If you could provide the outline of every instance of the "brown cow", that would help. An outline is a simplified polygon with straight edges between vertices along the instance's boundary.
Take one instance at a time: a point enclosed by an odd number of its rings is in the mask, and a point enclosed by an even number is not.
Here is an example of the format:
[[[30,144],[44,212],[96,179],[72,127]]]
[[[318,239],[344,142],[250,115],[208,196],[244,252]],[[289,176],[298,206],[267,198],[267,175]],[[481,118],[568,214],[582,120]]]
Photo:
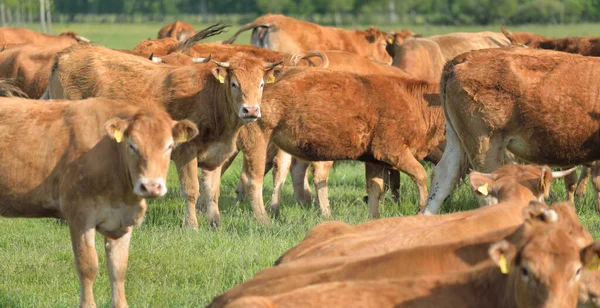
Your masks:
[[[152,56],[165,56],[170,53],[181,50],[187,50],[200,41],[209,37],[221,34],[230,26],[220,24],[216,24],[208,27],[191,36],[179,41],[171,37],[144,40],[136,45],[132,51],[138,54],[141,54],[147,57]]]
[[[552,172],[549,168],[530,165],[506,165],[489,175],[476,172],[471,173],[470,180],[474,193],[486,198],[488,202],[498,204],[468,211],[432,216],[411,216],[388,218],[366,222],[352,227],[342,222],[327,222],[313,228],[301,243],[292,248],[277,260],[277,264],[303,258],[319,256],[372,255],[388,252],[396,248],[404,248],[417,245],[427,239],[428,244],[444,243],[458,239],[461,235],[468,236],[507,227],[515,226],[521,223],[519,212],[532,200],[542,201],[548,193],[553,179],[561,177],[575,170]],[[449,231],[453,237],[447,236]],[[445,224],[442,228],[439,224]]]
[[[158,39],[160,39],[168,37],[176,39],[178,41],[182,41],[189,37],[193,36],[196,32],[192,26],[186,23],[178,21],[174,22],[166,25],[161,28],[158,33]]]
[[[582,249],[564,228],[556,223],[524,224],[523,237],[516,245],[505,240],[488,245],[487,260],[467,271],[460,271],[443,274],[360,281],[352,280],[312,285],[289,292],[261,298],[257,300],[239,299],[244,305],[234,302],[223,307],[347,307],[353,306],[366,307],[572,307],[576,307],[578,299],[580,281],[582,269],[598,261],[600,250],[600,240]]]
[[[98,271],[98,261],[95,248],[95,231],[104,235],[108,269],[110,276],[113,307],[126,307],[124,284],[132,228],[142,222],[146,209],[146,198],[155,198],[165,195],[170,153],[175,146],[197,135],[197,128],[189,121],[174,122],[165,112],[144,110],[134,106],[101,99],[91,99],[84,101],[55,101],[45,102],[14,98],[2,98],[0,102],[0,150],[1,154],[0,167],[3,171],[0,175],[0,215],[6,217],[53,217],[65,219],[69,225],[76,264],[81,286],[81,307],[95,307],[92,286]]]
[[[488,32],[480,32],[476,33],[454,33],[443,35],[439,35],[423,38],[408,39],[401,45],[395,44],[395,55],[392,65],[400,68],[411,75],[416,79],[425,80],[431,83],[438,83],[441,77],[442,72],[445,62],[452,60],[455,56],[468,51],[489,48],[496,48],[510,45],[510,41],[502,33]]]
[[[68,49],[60,55],[49,82],[46,97],[75,99],[83,97],[102,97],[115,99],[138,105],[153,104],[167,110],[174,119],[188,118],[196,124],[200,131],[199,137],[175,151],[173,156],[178,172],[187,207],[185,225],[197,228],[196,205],[199,195],[197,170],[199,166],[203,168],[204,180],[214,183],[203,192],[204,204],[217,203],[219,192],[220,166],[231,154],[235,148],[235,140],[240,128],[245,124],[261,117],[260,105],[264,82],[274,81],[281,72],[277,63],[268,63],[261,59],[244,54],[235,55],[226,62],[203,63],[186,66],[175,66],[153,63],[142,58],[95,46],[78,46]],[[206,215],[212,224],[219,224],[220,216],[218,212],[209,212]],[[258,220],[266,222],[270,221],[263,209],[255,209]]]
[[[502,31],[511,42],[515,45],[524,45],[530,48],[545,49],[559,51],[587,56],[593,56],[597,57],[600,56],[600,37],[577,37],[553,38],[549,38],[531,33],[514,33],[502,27]]]
[[[382,279],[412,277],[419,275],[439,274],[448,272],[468,270],[486,260],[488,247],[495,242],[505,239],[512,244],[518,246],[522,244],[525,229],[534,223],[544,223],[557,217],[561,228],[565,229],[581,248],[593,243],[593,238],[585,228],[581,225],[573,208],[569,203],[565,203],[553,205],[551,210],[544,204],[534,201],[529,206],[524,208],[525,223],[518,226],[493,231],[483,234],[478,234],[466,239],[456,239],[451,243],[436,245],[425,245],[412,248],[395,250],[378,256],[357,257],[349,256],[294,261],[264,270],[258,273],[251,279],[229,290],[213,300],[212,306],[217,307],[243,296],[270,296],[287,292],[310,285],[336,281]]]
[[[233,37],[223,42],[225,44],[232,44],[240,33],[252,29],[251,45],[292,54],[313,50],[325,51],[332,50],[340,50],[358,54],[383,63],[391,63],[392,58],[386,51],[387,44],[392,35],[372,27],[364,31],[356,30],[349,30],[331,27],[327,27],[281,15],[268,14],[258,18],[252,22],[243,26]]]
[[[426,213],[435,214],[454,186],[461,173],[461,163],[469,163],[474,170],[488,171],[496,169],[502,164],[506,148],[518,158],[527,161],[557,166],[570,166],[591,162],[600,158],[600,138],[596,132],[600,129],[600,119],[597,115],[599,99],[593,93],[597,83],[593,76],[576,73],[582,70],[589,71],[600,66],[600,60],[593,57],[586,57],[559,52],[515,47],[468,52],[458,57],[446,65],[442,79],[441,94],[445,110],[447,145],[442,159],[434,171]]]
[[[36,44],[51,45],[55,44],[62,45],[70,45],[80,43],[80,42],[89,43],[90,40],[73,32],[65,32],[59,35],[59,36],[40,33],[26,28],[0,28],[0,44]]]

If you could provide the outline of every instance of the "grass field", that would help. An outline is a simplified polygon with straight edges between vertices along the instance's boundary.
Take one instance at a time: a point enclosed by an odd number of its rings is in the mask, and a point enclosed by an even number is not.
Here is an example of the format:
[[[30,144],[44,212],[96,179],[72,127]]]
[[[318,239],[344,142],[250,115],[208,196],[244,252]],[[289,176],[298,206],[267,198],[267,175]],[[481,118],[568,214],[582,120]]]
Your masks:
[[[310,228],[323,221],[316,206],[305,207],[294,202],[291,185],[286,185],[283,193],[282,216],[270,226],[261,226],[253,220],[251,210],[247,202],[237,203],[234,188],[242,166],[239,157],[223,178],[220,203],[223,224],[219,230],[210,229],[202,218],[199,232],[182,229],[183,207],[184,202],[180,195],[176,174],[172,168],[168,184],[169,192],[164,199],[149,202],[149,210],[143,225],[134,231],[126,287],[129,304],[133,307],[195,307],[207,305],[214,296],[251,277],[259,270],[272,265],[278,256],[298,242]],[[52,219],[0,219],[0,307],[74,307],[78,302],[79,286],[74,266],[68,228]],[[329,189],[333,218],[354,224],[368,220],[367,207],[361,200],[365,192],[364,169],[359,162],[339,162],[332,171]],[[93,40],[98,44],[114,48],[131,48],[142,39],[155,36],[161,25],[89,25],[55,26],[55,32],[71,29]],[[407,177],[402,177],[402,199],[400,203],[392,202],[388,196],[381,204],[383,217],[407,215],[414,213],[417,202],[416,188]],[[591,35],[600,32],[600,25],[548,26],[511,27],[515,31],[531,31],[550,36]],[[587,195],[576,203],[579,217],[597,239],[600,235],[600,225],[593,195],[589,186]],[[99,307],[110,307],[110,288],[104,260],[103,242],[101,236],[96,236],[101,268],[95,286],[96,301]],[[477,203],[464,183],[445,204],[442,211],[449,212],[474,208]],[[495,26],[485,28],[463,27],[459,28],[443,27],[410,28],[425,35],[462,31],[497,30]],[[553,186],[559,200],[566,199],[562,181],[556,181]],[[265,181],[265,203],[270,200],[272,180],[269,174]],[[249,43],[248,35],[239,38],[239,43]]]

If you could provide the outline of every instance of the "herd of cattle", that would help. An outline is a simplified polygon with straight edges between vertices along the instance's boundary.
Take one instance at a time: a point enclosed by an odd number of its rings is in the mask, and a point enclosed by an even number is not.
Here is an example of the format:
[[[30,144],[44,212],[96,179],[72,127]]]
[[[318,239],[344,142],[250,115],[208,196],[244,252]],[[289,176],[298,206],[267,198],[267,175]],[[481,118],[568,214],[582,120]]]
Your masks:
[[[399,171],[411,176],[419,191],[419,215],[375,220],[353,226],[335,220],[314,227],[304,240],[255,277],[215,298],[209,307],[576,307],[600,307],[600,245],[579,222],[572,203],[575,193],[582,193],[589,172],[599,198],[600,192],[600,124],[600,58],[599,38],[548,38],[530,33],[493,32],[459,33],[422,37],[408,30],[387,32],[371,27],[364,31],[326,27],[270,13],[242,27],[231,39],[215,43],[199,42],[227,30],[220,23],[197,32],[186,23],[176,22],[161,28],[158,39],[143,40],[132,50],[117,50],[91,45],[89,40],[70,31],[56,37],[18,28],[0,28],[0,150],[0,215],[7,217],[57,217],[68,222],[81,289],[81,307],[95,307],[93,284],[99,268],[94,239],[96,230],[104,235],[113,307],[127,307],[124,283],[132,228],[140,224],[146,211],[146,199],[165,196],[169,160],[175,162],[186,204],[185,225],[197,229],[196,211],[203,213],[212,225],[220,225],[219,202],[220,177],[240,150],[245,155],[237,193],[248,199],[259,222],[270,223],[262,196],[263,176],[272,167],[275,187],[268,211],[279,215],[281,188],[290,169],[297,200],[307,203],[312,197],[306,174],[310,166],[322,216],[330,216],[327,188],[329,169],[336,160],[364,161],[370,216],[379,218],[378,203],[387,180],[395,196],[399,196]],[[472,191],[485,208],[434,216],[469,167]],[[543,203],[554,178],[564,178],[570,201],[549,206]],[[427,175],[420,161],[425,159],[436,163],[428,194]],[[239,34],[252,29],[251,45],[232,45]],[[577,188],[576,165],[586,166]],[[571,169],[556,172],[541,164]]]

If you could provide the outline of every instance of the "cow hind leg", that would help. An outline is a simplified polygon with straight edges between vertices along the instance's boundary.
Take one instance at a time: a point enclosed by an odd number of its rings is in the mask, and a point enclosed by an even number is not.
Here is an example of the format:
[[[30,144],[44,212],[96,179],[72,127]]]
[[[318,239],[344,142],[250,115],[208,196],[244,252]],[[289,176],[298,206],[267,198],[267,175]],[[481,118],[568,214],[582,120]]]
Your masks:
[[[425,169],[415,157],[406,149],[399,152],[400,155],[391,157],[387,157],[381,160],[394,167],[398,171],[404,172],[411,178],[418,188],[419,194],[419,212],[424,209],[427,199],[427,175]]]
[[[572,172],[564,177],[564,182],[565,188],[567,195],[567,199],[570,203],[574,204],[574,199],[575,193],[577,186],[577,180],[578,182],[577,174],[576,172]]]
[[[391,192],[392,198],[395,202],[400,202],[400,193],[401,177],[400,172],[396,171],[397,170],[390,169],[389,172],[389,188]]]
[[[321,211],[322,216],[326,217],[330,217],[331,213],[330,206],[328,198],[328,181],[330,169],[333,165],[334,161],[327,161],[323,162],[312,162],[313,182],[317,195],[318,201]]]
[[[308,183],[308,175],[307,170],[310,164],[310,163],[294,158],[292,162],[291,173],[294,191],[297,202],[306,204],[310,204],[312,201],[312,193],[310,189],[310,185]]]
[[[86,225],[71,222],[69,225],[70,229],[72,245],[74,253],[76,267],[80,282],[80,307],[96,307],[93,292],[93,284],[98,272],[98,260],[95,245],[95,229],[85,226]]]
[[[450,124],[446,123],[447,144],[440,162],[435,167],[432,173],[432,179],[426,207],[421,213],[428,215],[437,214],[445,198],[449,196],[461,176],[462,165],[464,157],[464,153],[457,135]]]
[[[264,172],[266,157],[266,148],[257,148],[252,150],[252,155],[247,155],[251,152],[245,152],[242,173],[242,183],[245,183],[244,190],[246,195],[250,202],[255,218],[260,222],[266,224],[270,224],[270,220],[265,210],[262,192],[263,184]]]
[[[129,227],[127,233],[118,239],[112,239],[105,236],[105,249],[107,257],[107,266],[110,277],[112,300],[112,307],[120,308],[124,308],[128,307],[125,294],[125,284],[124,284],[128,261],[129,249],[132,231],[132,227]]]
[[[591,177],[596,199],[596,208],[599,212],[600,210],[600,164],[594,163],[591,168]]]
[[[273,178],[273,192],[268,211],[277,217],[280,212],[280,206],[282,189],[290,169],[292,162],[292,156],[289,154],[281,150],[279,150],[277,154],[273,160],[273,170],[272,174]]]
[[[584,165],[581,168],[581,172],[579,177],[575,194],[578,197],[583,197],[586,191],[588,179],[590,177],[592,168]]]
[[[372,218],[379,218],[379,200],[383,192],[384,187],[384,183],[383,174],[385,170],[385,166],[380,164],[370,163],[365,163],[365,174],[367,187],[368,197],[368,201],[369,213]]]

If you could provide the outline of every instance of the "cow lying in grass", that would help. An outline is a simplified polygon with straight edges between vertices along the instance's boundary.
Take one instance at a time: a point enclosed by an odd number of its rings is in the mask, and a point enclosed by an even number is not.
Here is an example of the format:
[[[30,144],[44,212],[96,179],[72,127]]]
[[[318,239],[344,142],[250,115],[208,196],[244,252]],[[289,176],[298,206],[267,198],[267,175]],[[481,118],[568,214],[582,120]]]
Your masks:
[[[196,126],[187,120],[177,122],[172,120],[167,113],[157,110],[150,111],[129,105],[101,99],[91,99],[83,101],[37,101],[14,98],[2,98],[0,102],[0,149],[1,155],[0,170],[0,215],[6,217],[53,217],[65,219],[69,226],[77,270],[80,279],[82,307],[95,307],[93,292],[93,283],[98,272],[98,260],[95,248],[95,231],[104,235],[108,269],[110,276],[113,307],[126,307],[124,282],[127,265],[129,245],[133,227],[142,222],[146,209],[146,199],[164,196],[167,190],[166,183],[171,151],[180,144],[195,137],[198,132]]]

